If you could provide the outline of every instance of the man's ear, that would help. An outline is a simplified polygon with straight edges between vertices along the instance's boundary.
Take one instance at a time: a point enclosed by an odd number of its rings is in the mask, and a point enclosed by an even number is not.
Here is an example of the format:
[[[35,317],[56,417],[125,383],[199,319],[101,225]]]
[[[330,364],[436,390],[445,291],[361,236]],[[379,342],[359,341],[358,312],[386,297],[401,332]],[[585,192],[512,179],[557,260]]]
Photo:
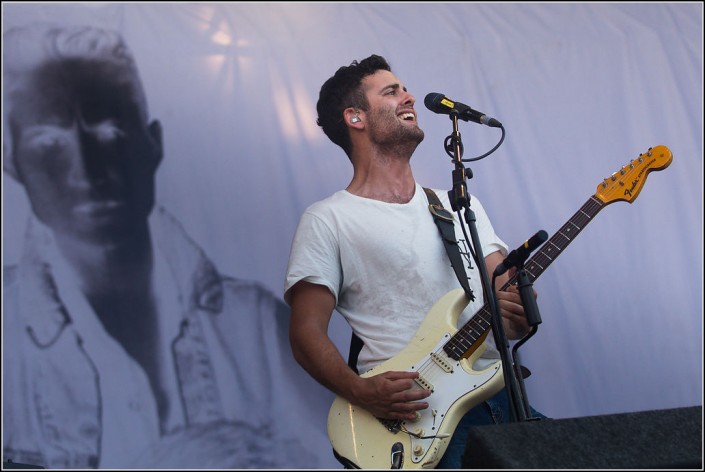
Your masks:
[[[350,107],[344,110],[344,118],[347,125],[356,128],[362,127],[362,119],[360,116],[360,111],[352,107]]]
[[[163,141],[162,128],[161,123],[157,120],[153,120],[148,126],[148,133],[150,138],[150,142],[152,149],[152,155],[154,159],[153,163],[155,168],[159,165],[163,157]]]
[[[12,151],[13,147],[12,139],[4,139],[2,144],[3,148],[2,165],[4,172],[11,177],[16,181],[21,184],[23,184],[17,172],[16,167],[13,160],[14,154]],[[10,134],[6,129],[5,134]]]

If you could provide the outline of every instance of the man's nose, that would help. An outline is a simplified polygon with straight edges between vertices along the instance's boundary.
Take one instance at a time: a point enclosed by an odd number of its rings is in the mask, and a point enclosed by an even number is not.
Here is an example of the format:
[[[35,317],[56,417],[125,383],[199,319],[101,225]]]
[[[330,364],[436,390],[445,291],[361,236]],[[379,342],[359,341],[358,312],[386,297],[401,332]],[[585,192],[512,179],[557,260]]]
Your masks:
[[[99,125],[88,124],[82,120],[78,120],[76,127],[76,132],[78,140],[80,157],[75,167],[76,178],[88,178],[93,184],[107,177],[109,168],[118,153],[113,139],[106,139],[105,130],[101,130]]]

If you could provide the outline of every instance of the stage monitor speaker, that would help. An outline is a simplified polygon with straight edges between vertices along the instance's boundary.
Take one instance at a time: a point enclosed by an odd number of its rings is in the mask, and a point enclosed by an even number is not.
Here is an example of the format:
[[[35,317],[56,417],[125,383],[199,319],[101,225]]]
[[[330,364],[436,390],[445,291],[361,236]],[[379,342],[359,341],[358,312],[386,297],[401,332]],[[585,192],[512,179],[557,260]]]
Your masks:
[[[463,467],[470,469],[526,469],[530,468],[547,469],[687,469],[691,468],[703,470],[702,406],[681,408],[578,418],[531,420],[498,425],[479,426],[471,429],[463,458]]]

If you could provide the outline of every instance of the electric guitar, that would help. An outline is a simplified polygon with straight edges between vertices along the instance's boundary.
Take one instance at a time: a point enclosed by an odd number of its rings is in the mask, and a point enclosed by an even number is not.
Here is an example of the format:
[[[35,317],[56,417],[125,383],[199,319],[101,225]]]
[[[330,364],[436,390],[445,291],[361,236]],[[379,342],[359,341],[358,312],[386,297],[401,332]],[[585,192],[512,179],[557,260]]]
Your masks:
[[[463,289],[459,288],[447,293],[432,307],[409,344],[397,355],[363,374],[362,377],[370,377],[386,371],[418,371],[417,386],[434,392],[427,399],[429,407],[418,412],[415,421],[381,419],[337,396],[328,414],[328,435],[335,454],[339,461],[351,468],[398,469],[433,468],[440,461],[461,418],[470,409],[500,391],[504,384],[501,360],[478,372],[472,368],[474,362],[485,350],[483,343],[490,331],[492,315],[487,303],[460,329],[456,328],[458,317],[469,302]],[[617,201],[633,202],[641,191],[649,172],[665,169],[672,161],[672,152],[666,146],[655,146],[599,184],[596,193],[523,265],[530,281],[536,280],[603,207]],[[517,281],[514,276],[502,289]]]

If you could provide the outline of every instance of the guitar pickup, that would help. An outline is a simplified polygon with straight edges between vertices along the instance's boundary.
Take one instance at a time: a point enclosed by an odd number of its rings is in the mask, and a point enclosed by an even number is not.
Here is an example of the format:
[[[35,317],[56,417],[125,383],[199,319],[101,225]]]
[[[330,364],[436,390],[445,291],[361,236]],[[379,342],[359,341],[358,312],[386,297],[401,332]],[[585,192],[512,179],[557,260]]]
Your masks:
[[[433,392],[433,385],[422,377],[422,376],[417,377],[419,378],[414,379],[417,385],[424,389],[428,390],[432,392]]]
[[[430,356],[433,361],[442,369],[447,373],[451,373],[453,372],[453,368],[451,364],[444,358],[439,355],[440,354],[433,352]]]

